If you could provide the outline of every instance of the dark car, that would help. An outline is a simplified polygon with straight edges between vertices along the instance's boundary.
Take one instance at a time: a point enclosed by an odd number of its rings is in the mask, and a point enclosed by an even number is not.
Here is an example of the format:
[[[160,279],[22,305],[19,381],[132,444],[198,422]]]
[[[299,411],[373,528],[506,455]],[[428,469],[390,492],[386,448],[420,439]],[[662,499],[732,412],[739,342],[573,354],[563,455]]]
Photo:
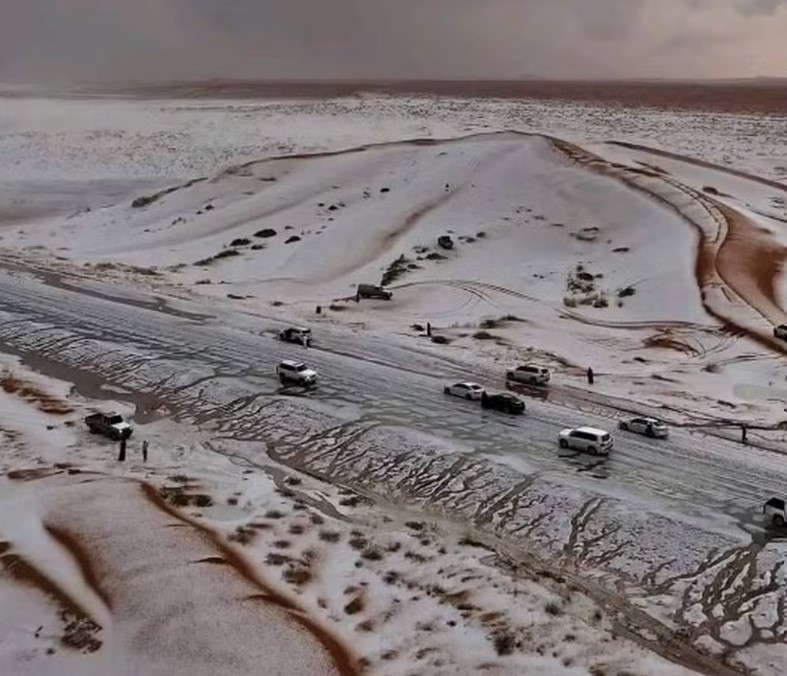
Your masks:
[[[484,393],[481,398],[481,404],[483,408],[495,410],[506,413],[513,414],[523,414],[526,408],[524,401],[515,395],[507,392],[491,394]]]

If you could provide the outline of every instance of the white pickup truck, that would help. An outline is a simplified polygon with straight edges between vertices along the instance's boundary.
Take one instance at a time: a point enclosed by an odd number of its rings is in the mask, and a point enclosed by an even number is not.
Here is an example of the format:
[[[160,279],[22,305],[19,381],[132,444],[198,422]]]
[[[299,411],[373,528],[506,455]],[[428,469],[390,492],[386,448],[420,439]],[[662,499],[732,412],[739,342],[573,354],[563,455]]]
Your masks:
[[[772,497],[763,505],[763,513],[775,527],[784,527],[787,522],[787,504],[783,498]]]

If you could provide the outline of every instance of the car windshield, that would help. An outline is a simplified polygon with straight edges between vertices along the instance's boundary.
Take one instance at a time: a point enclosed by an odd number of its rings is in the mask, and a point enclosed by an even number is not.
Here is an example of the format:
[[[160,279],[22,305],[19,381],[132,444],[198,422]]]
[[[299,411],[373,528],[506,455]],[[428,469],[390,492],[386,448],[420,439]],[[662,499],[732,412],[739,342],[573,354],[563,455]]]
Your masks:
[[[304,364],[297,364],[295,368],[296,371],[300,372],[308,370],[308,367]]]
[[[608,434],[605,434],[601,435],[601,440],[604,442],[608,441],[610,439],[610,435]]]
[[[120,414],[116,414],[108,417],[108,422],[111,424],[115,424],[122,423],[123,419],[121,415]]]

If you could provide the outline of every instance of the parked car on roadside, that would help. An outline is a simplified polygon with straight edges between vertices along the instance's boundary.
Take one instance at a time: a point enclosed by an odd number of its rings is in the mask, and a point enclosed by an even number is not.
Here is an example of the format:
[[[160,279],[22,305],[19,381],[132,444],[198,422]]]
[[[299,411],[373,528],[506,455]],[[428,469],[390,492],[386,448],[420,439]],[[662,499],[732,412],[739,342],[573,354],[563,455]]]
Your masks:
[[[471,382],[459,382],[452,385],[448,385],[444,387],[444,393],[450,395],[463,398],[469,400],[480,400],[485,390],[481,385]]]
[[[370,299],[391,300],[393,293],[381,286],[368,284],[358,284],[356,294],[356,301],[365,298]]]
[[[312,341],[312,334],[310,329],[301,327],[289,327],[279,332],[279,339],[285,342],[301,344],[308,347]]]
[[[633,417],[619,421],[618,426],[619,430],[628,431],[654,438],[666,438],[670,435],[667,425],[660,420],[650,417]]]
[[[318,376],[317,372],[304,364],[304,363],[292,360],[283,360],[278,365],[276,369],[277,376],[282,383],[290,382],[305,386],[311,386],[316,384]]]
[[[783,498],[772,497],[763,505],[763,513],[771,522],[775,527],[784,527],[787,522],[787,504]]]
[[[571,449],[596,455],[607,455],[613,446],[613,441],[611,435],[607,432],[598,428],[586,427],[572,428],[562,430],[558,436],[558,443],[561,449]]]
[[[120,414],[113,412],[109,413],[94,413],[85,417],[84,421],[92,434],[101,434],[113,440],[118,441],[129,438],[133,432],[133,428],[126,422]]]
[[[524,413],[526,409],[525,402],[514,394],[508,392],[504,392],[489,394],[484,391],[481,396],[481,404],[483,408],[495,410],[505,413],[516,415]]]
[[[524,364],[506,372],[506,380],[533,385],[546,385],[550,382],[551,376],[550,371],[545,367],[534,364]]]
[[[781,324],[773,328],[773,335],[777,338],[783,340],[787,340],[787,324]]]

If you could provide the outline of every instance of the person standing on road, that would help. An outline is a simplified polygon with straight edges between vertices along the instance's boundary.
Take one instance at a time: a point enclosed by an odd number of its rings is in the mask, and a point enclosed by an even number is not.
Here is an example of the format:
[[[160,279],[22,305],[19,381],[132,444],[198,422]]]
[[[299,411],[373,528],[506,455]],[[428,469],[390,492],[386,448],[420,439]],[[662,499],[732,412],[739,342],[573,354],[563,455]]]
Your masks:
[[[125,462],[126,458],[126,439],[124,436],[120,441],[120,449],[118,459],[119,462]]]
[[[144,440],[142,444],[142,454],[143,462],[147,462],[148,450],[149,444],[147,440]]]
[[[427,321],[426,328],[426,333],[427,337],[431,337],[432,335],[432,328],[430,323],[428,322]]]
[[[594,383],[594,373],[592,367],[588,367],[587,372],[587,380],[589,385],[593,385]]]
[[[747,444],[747,426],[744,422],[741,426],[741,440],[743,444]]]

